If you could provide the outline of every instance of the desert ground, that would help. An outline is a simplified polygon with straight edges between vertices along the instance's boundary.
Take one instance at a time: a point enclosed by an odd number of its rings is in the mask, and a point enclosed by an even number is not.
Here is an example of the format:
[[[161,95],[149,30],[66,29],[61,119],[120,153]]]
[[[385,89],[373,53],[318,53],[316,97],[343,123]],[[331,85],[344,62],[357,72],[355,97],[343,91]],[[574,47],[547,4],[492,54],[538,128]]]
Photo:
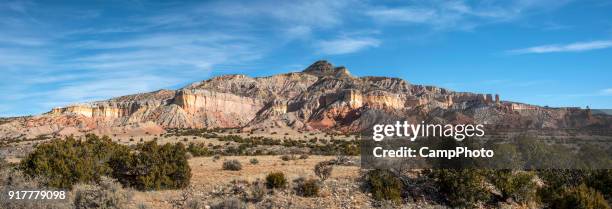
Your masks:
[[[237,184],[231,182],[253,182],[259,180],[263,180],[268,173],[278,171],[284,172],[286,176],[290,181],[299,177],[316,178],[312,168],[319,162],[334,159],[330,156],[311,156],[307,159],[299,159],[288,161],[283,161],[280,156],[227,156],[216,160],[211,157],[199,157],[188,160],[192,170],[192,178],[190,187],[194,192],[191,198],[199,199],[206,204],[210,205],[225,198],[229,198],[236,195],[231,192],[232,188]],[[310,198],[293,195],[291,189],[278,190],[258,204],[249,203],[249,208],[255,208],[265,203],[272,204],[279,208],[292,208],[292,205],[308,208],[361,208],[368,205],[368,199],[366,194],[360,192],[356,183],[359,176],[359,166],[335,166],[331,177],[326,180],[319,197]],[[172,208],[172,201],[181,199],[183,190],[168,190],[164,191],[142,192],[134,192],[133,202],[135,207],[139,204],[144,204],[154,208]],[[238,159],[244,167],[239,171],[230,171],[222,169],[223,160]],[[253,158],[259,159],[259,163],[253,166],[249,161]]]

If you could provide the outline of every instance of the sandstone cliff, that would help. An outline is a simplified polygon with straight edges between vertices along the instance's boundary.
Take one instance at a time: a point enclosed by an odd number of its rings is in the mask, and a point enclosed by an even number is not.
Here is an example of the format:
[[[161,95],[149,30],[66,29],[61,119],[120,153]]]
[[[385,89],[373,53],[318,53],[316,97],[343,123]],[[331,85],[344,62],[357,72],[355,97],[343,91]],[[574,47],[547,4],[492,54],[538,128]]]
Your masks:
[[[408,120],[417,123],[421,121],[443,123],[480,123],[498,127],[543,128],[585,127],[589,126],[610,127],[612,120],[605,116],[594,116],[586,110],[571,108],[548,108],[499,100],[499,95],[458,92],[432,86],[413,85],[402,79],[382,77],[353,77],[346,67],[335,67],[327,61],[318,61],[301,72],[283,74],[266,77],[251,77],[244,75],[225,75],[194,83],[177,90],[163,90],[147,93],[124,96],[102,101],[57,108],[39,116],[3,119],[0,125],[0,138],[30,138],[42,134],[53,134],[57,135],[92,132],[108,134],[119,131],[139,130],[158,134],[166,128],[238,128],[249,129],[276,126],[296,129],[351,132],[363,130],[373,124],[387,120]]]

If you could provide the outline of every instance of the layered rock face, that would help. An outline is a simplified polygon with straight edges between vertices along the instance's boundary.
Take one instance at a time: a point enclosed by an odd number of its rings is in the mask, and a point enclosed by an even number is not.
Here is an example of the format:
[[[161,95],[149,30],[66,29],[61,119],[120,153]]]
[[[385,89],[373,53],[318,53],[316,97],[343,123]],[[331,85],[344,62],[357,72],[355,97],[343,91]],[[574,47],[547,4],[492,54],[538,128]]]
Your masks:
[[[422,121],[441,123],[480,123],[504,127],[552,128],[593,126],[610,127],[612,120],[608,117],[590,115],[587,110],[560,108],[548,108],[499,100],[499,95],[458,92],[432,86],[413,85],[401,79],[382,77],[355,77],[344,67],[335,67],[327,61],[318,61],[301,72],[254,78],[244,75],[226,75],[191,84],[178,90],[163,90],[147,93],[124,96],[102,101],[56,108],[43,115],[3,120],[0,126],[0,138],[33,137],[42,134],[84,133],[105,130],[113,131],[134,128],[161,131],[166,128],[240,128],[249,129],[276,126],[296,129],[351,132],[363,130],[373,124],[389,120],[406,120],[418,123]]]
[[[179,91],[174,99],[173,103],[179,106],[187,112],[191,114],[195,114],[199,112],[212,112],[229,115],[233,114],[245,116],[251,118],[255,116],[255,113],[261,109],[263,105],[262,101],[256,98],[244,97],[232,94],[215,92],[207,90],[193,89],[185,89]]]

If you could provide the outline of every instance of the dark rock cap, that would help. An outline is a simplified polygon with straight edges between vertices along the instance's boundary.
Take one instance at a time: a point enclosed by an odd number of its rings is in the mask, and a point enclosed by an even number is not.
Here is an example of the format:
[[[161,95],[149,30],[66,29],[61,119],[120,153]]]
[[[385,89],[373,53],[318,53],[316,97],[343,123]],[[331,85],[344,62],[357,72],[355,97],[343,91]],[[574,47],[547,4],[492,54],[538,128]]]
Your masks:
[[[337,76],[350,75],[349,71],[343,66],[335,67],[331,63],[326,60],[320,60],[315,62],[308,67],[304,70],[302,72],[319,76]]]

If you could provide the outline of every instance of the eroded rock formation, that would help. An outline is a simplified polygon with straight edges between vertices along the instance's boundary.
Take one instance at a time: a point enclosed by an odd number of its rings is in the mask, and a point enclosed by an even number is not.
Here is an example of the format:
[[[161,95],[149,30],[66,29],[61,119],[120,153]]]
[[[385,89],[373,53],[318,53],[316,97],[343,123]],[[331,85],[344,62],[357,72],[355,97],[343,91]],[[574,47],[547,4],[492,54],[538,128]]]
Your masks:
[[[228,127],[249,129],[276,126],[309,130],[360,131],[380,121],[402,119],[418,123],[422,121],[442,123],[480,123],[508,127],[525,127],[550,128],[596,126],[610,127],[611,121],[609,117],[595,117],[580,109],[572,108],[548,108],[500,100],[499,95],[458,92],[432,86],[414,85],[398,78],[376,77],[355,77],[344,67],[336,67],[326,61],[317,61],[303,71],[264,77],[251,77],[244,75],[225,75],[194,83],[177,90],[163,90],[147,93],[124,96],[102,101],[56,108],[43,115],[2,120],[0,135],[5,138],[32,137],[42,134],[68,134],[92,132],[115,132],[119,130],[136,129],[159,133],[165,128],[199,128]]]

